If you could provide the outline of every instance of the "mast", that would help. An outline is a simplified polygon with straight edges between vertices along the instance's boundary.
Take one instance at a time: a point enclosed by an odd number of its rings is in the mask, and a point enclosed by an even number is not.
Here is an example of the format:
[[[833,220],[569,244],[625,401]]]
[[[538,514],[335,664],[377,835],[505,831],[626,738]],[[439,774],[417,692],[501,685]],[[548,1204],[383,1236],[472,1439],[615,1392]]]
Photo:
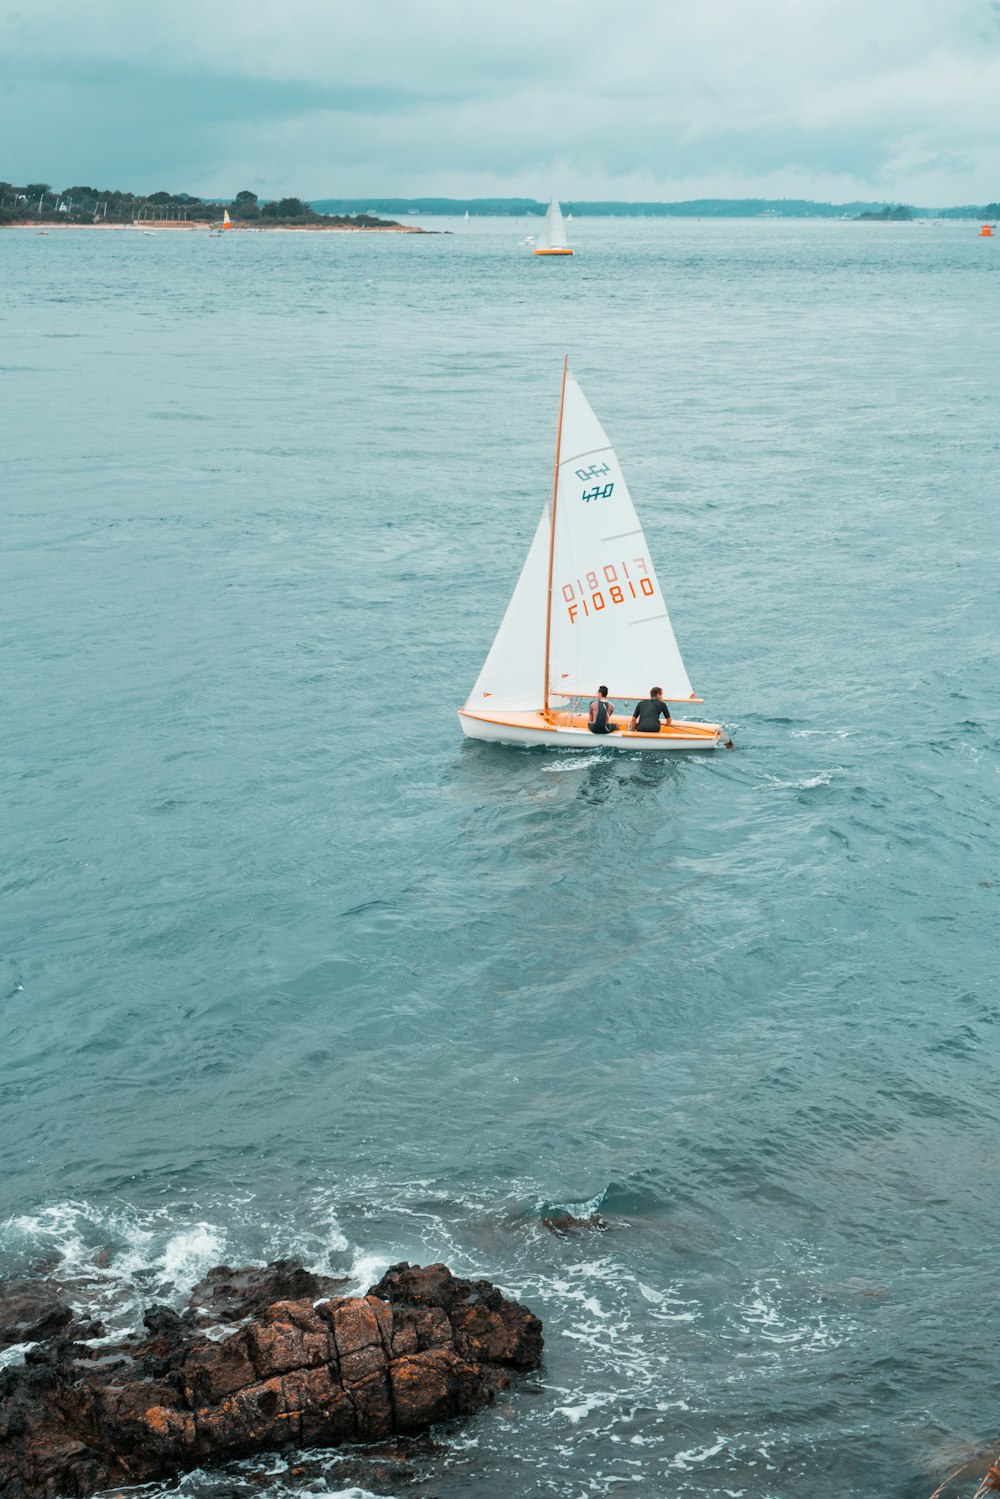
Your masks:
[[[566,381],[568,366],[568,354],[564,359],[555,452],[548,564],[545,649],[543,714],[547,717],[549,712],[550,650],[551,636],[553,572],[557,498],[562,428]]]

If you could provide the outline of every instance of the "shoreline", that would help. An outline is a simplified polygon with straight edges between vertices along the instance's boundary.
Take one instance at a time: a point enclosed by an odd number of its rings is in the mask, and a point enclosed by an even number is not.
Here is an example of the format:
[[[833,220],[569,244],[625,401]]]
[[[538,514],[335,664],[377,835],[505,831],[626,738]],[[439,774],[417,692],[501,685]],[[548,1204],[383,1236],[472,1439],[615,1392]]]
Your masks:
[[[49,232],[67,232],[76,230],[117,232],[140,231],[145,233],[210,231],[216,227],[210,221],[105,223],[93,224],[58,223],[44,220],[23,220],[0,225],[0,232],[6,229],[30,229]],[[260,225],[242,226],[219,232],[229,234],[252,232],[267,233],[349,233],[376,234],[385,233],[424,234],[432,232],[417,226],[395,224],[367,225],[280,224],[271,226]]]

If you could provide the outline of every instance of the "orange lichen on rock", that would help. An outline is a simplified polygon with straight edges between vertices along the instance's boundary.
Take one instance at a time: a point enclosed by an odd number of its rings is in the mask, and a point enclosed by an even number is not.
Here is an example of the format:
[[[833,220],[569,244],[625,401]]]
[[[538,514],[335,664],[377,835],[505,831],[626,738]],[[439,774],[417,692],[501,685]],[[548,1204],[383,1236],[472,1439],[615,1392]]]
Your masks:
[[[507,1299],[490,1283],[456,1280],[444,1266],[394,1266],[365,1297],[328,1297],[333,1284],[286,1260],[262,1271],[215,1270],[196,1288],[186,1313],[152,1307],[144,1317],[145,1333],[99,1350],[65,1336],[65,1315],[52,1315],[53,1337],[29,1352],[24,1367],[7,1370],[0,1388],[0,1491],[6,1499],[45,1499],[56,1493],[92,1494],[101,1489],[163,1478],[205,1462],[289,1447],[335,1446],[408,1434],[485,1404],[509,1382],[509,1371],[537,1366],[542,1348],[541,1323],[525,1308]],[[26,1302],[20,1294],[9,1301],[22,1325]]]

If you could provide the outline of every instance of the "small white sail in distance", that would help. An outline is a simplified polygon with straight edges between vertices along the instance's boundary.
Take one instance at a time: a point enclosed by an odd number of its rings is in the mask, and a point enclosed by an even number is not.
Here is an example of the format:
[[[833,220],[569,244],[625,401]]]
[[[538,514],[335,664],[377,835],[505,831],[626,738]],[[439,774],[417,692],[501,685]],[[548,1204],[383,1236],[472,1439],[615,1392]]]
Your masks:
[[[612,698],[644,699],[652,685],[661,686],[668,701],[695,701],[647,544],[613,448],[573,375],[567,371],[556,492],[556,522],[553,535],[546,506],[496,638],[466,704],[466,710],[528,712],[542,709],[549,695],[556,700],[593,695],[599,683],[608,683]],[[545,635],[550,618],[549,681],[545,682]],[[550,546],[552,563],[551,614],[547,592]]]
[[[568,245],[561,209],[557,200],[554,196],[550,201],[542,227],[538,235],[534,254],[573,254]]]

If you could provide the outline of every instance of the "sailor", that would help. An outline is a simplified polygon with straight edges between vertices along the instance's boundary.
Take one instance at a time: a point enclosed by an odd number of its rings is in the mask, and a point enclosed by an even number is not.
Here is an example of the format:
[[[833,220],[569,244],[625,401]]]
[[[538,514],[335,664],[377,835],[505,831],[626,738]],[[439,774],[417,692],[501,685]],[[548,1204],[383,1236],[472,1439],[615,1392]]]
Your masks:
[[[603,685],[598,688],[598,697],[590,703],[588,726],[591,733],[598,734],[609,734],[617,731],[617,726],[611,722],[614,712],[614,705],[607,701],[608,687]]]
[[[632,732],[659,733],[661,715],[668,725],[672,722],[670,712],[662,698],[662,688],[655,686],[650,689],[650,697],[638,703],[631,719]]]

